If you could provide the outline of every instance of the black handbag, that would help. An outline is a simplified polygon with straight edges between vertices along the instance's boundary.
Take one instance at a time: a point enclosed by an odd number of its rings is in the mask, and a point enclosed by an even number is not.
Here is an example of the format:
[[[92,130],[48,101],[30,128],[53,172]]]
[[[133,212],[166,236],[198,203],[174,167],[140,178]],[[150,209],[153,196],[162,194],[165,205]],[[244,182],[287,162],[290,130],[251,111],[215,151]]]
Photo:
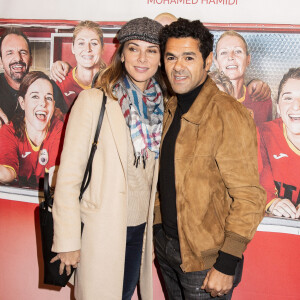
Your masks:
[[[62,275],[59,274],[60,259],[54,262],[55,263],[50,263],[50,260],[58,254],[51,251],[53,240],[53,218],[52,214],[53,198],[54,189],[49,187],[49,174],[45,172],[44,185],[44,196],[45,200],[39,204],[39,214],[41,234],[42,247],[44,266],[44,283],[47,284],[63,287],[67,284],[74,271],[73,266],[71,269],[71,274],[67,275],[65,268]],[[104,115],[106,100],[106,96],[103,92],[103,99],[99,118],[95,135],[87,165],[80,190],[79,202],[81,201],[83,194],[88,186],[90,182],[92,171],[92,163],[96,149],[97,149],[98,139]],[[83,223],[81,223],[81,233],[83,229]]]

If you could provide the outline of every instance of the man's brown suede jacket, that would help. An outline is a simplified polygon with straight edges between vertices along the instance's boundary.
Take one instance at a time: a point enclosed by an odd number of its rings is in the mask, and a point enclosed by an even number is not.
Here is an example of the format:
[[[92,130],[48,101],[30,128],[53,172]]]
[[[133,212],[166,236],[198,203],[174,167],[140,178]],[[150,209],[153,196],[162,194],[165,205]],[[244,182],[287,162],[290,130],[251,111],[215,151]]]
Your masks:
[[[249,242],[253,237],[258,225],[263,217],[266,198],[265,191],[259,184],[259,178],[257,164],[257,151],[256,128],[254,122],[246,108],[232,97],[220,91],[211,79],[207,78],[206,82],[188,112],[181,117],[181,128],[175,144],[175,181],[178,231],[182,261],[181,269],[186,272],[199,271],[211,268],[217,259],[219,250],[241,258]],[[162,141],[172,122],[177,105],[177,97],[172,97],[167,104],[165,110]],[[155,208],[154,224],[161,223],[159,196],[158,192]]]

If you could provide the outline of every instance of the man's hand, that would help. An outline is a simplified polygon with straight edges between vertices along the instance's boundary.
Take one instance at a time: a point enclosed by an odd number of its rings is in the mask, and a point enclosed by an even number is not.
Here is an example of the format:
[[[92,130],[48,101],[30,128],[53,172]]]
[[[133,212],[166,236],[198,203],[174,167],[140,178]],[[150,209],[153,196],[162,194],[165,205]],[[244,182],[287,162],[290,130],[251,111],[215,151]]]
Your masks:
[[[0,128],[3,126],[1,125],[8,124],[9,121],[6,115],[0,107]]]
[[[208,272],[201,287],[201,289],[203,289],[207,292],[211,294],[212,297],[221,296],[228,293],[231,289],[233,285],[234,276],[230,275],[227,275],[218,271],[213,267],[208,271]]]
[[[49,262],[52,263],[58,260],[60,260],[61,261],[59,270],[59,274],[62,275],[64,271],[65,266],[66,268],[67,275],[70,275],[71,273],[71,265],[73,268],[77,268],[78,264],[80,261],[80,250],[76,250],[76,251],[65,252],[59,253]]]
[[[288,199],[284,199],[276,198],[271,205],[268,210],[270,212],[274,215],[276,216],[290,218],[294,219],[298,217],[297,216],[299,217],[299,210],[297,213],[297,210],[294,204]]]
[[[253,79],[248,85],[248,90],[252,100],[256,102],[269,100],[271,96],[271,90],[268,84],[260,80],[257,79]]]
[[[57,61],[53,63],[53,64],[50,71],[50,76],[54,81],[58,81],[61,82],[66,79],[65,78],[65,77],[68,73],[71,68],[71,67],[67,62],[61,61]]]

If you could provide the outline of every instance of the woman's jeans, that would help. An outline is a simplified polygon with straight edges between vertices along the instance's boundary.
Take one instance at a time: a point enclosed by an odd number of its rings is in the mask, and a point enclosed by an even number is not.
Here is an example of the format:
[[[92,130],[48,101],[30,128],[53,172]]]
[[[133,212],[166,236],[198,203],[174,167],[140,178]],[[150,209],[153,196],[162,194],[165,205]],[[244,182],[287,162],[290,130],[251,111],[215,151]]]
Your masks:
[[[126,249],[124,273],[123,288],[122,300],[129,300],[131,299],[137,285],[139,277],[141,261],[143,241],[143,237],[146,223],[137,226],[127,227]]]
[[[235,273],[233,287],[228,294],[220,297],[219,296],[214,298],[209,295],[211,294],[201,289],[202,284],[209,269],[201,271],[184,273],[181,269],[180,266],[182,262],[181,259],[179,241],[166,235],[162,228],[155,233],[154,239],[155,243],[156,257],[159,263],[160,267],[165,283],[169,299],[170,300],[181,300],[183,299],[188,300],[197,299],[206,300],[210,299],[221,300],[227,300],[231,299],[233,288],[236,287],[241,280],[243,264],[243,258],[238,264]]]

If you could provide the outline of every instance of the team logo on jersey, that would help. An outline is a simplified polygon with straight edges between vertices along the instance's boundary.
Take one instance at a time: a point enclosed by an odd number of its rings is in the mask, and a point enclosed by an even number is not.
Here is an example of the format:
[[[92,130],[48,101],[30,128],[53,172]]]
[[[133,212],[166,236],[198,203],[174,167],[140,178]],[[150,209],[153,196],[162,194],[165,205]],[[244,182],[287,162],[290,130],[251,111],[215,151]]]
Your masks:
[[[31,152],[24,152],[26,153],[21,155],[22,158],[26,158],[30,153],[31,155]]]
[[[288,157],[288,155],[283,153],[278,154],[280,155],[275,155],[274,153],[273,157],[278,160],[279,159],[286,157]]]
[[[75,92],[74,91],[71,91],[63,93],[66,95],[64,96],[68,96],[67,97],[73,94],[75,94]]]
[[[39,154],[39,163],[44,166],[45,165],[46,165],[49,159],[48,153],[46,149],[42,149]]]

